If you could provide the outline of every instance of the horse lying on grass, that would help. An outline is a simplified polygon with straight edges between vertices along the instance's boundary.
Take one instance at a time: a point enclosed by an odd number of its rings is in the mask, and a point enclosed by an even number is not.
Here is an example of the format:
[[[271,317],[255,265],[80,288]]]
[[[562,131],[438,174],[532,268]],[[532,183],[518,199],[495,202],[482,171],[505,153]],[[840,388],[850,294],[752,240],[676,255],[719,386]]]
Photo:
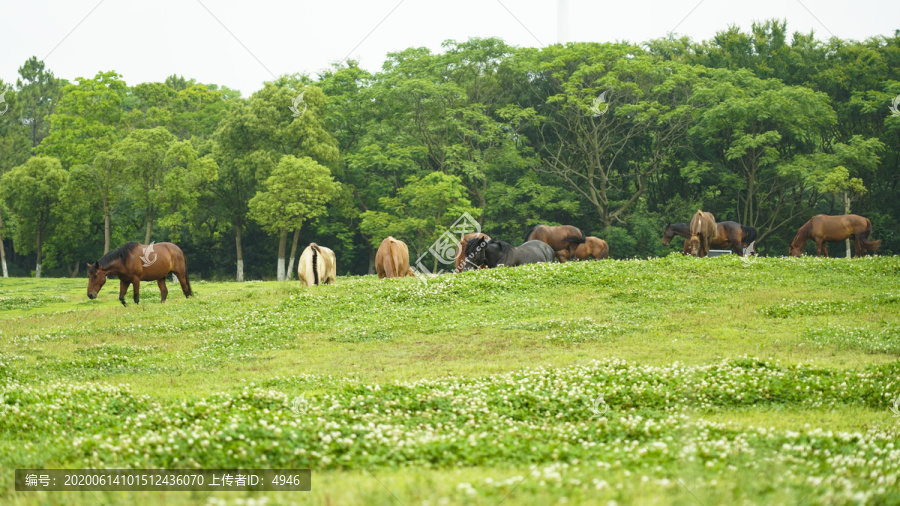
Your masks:
[[[483,265],[492,268],[502,265],[513,267],[526,264],[535,263],[551,262],[555,255],[554,250],[544,242],[536,240],[528,241],[517,248],[504,241],[496,240],[487,240],[482,238],[469,241],[466,248],[466,256],[472,264],[479,266]]]

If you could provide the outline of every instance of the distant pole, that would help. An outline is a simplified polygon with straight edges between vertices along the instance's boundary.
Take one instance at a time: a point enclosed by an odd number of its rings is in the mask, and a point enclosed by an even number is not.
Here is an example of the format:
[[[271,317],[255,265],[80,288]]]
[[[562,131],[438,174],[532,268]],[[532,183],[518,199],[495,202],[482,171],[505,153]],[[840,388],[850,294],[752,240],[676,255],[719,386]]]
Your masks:
[[[850,203],[849,192],[845,190],[844,194],[845,208],[845,215],[850,215]],[[845,240],[846,252],[846,258],[851,258],[851,249],[849,237]]]
[[[568,41],[568,21],[569,15],[568,10],[569,0],[558,0],[558,41],[561,45]]]

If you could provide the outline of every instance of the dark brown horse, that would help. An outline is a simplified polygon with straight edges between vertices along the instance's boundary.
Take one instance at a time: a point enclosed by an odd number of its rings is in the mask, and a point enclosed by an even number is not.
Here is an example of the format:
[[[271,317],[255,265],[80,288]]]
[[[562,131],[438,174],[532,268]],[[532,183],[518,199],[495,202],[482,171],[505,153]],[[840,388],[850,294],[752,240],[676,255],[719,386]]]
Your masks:
[[[744,249],[757,239],[758,233],[754,227],[745,226],[733,221],[717,222],[717,230],[716,237],[710,240],[710,247],[715,249],[730,248],[735,254],[742,255]],[[667,246],[676,235],[686,238],[683,251],[684,256],[692,253],[690,242],[690,223],[685,223],[667,224],[662,243]]]
[[[825,242],[836,242],[843,241],[851,237],[855,240],[856,258],[868,250],[873,252],[881,246],[881,240],[872,241],[868,240],[872,232],[872,225],[870,220],[858,215],[847,215],[831,216],[822,214],[813,217],[800,228],[790,246],[789,255],[796,257],[800,257],[807,240],[811,239],[816,243],[817,256],[821,256],[823,249],[826,257],[829,256]]]
[[[492,239],[485,234],[478,232],[466,234],[460,242],[455,257],[455,272],[461,272],[467,269],[467,264],[474,267],[473,263],[467,261],[467,257],[465,251],[468,242],[477,238],[489,241]]]
[[[704,257],[708,256],[711,240],[715,238],[717,234],[717,229],[714,214],[698,210],[690,222],[690,234],[691,254],[695,256]]]
[[[541,241],[547,244],[556,252],[563,250],[568,252],[568,257],[574,257],[577,246],[584,243],[586,239],[585,235],[579,228],[568,225],[557,226],[537,225],[528,232],[525,237],[525,242],[532,240],[536,240]],[[556,257],[561,263],[567,260],[557,253]]]
[[[583,260],[591,258],[598,260],[609,258],[609,247],[607,241],[592,236],[588,236],[585,243],[579,244],[575,251],[574,259]],[[569,254],[567,250],[561,250],[556,252],[556,256],[562,256],[567,260],[572,258]]]
[[[166,300],[168,291],[166,287],[165,278],[170,273],[174,273],[180,282],[183,293],[187,298],[193,295],[188,278],[185,259],[182,250],[174,244],[166,242],[160,243],[151,243],[148,247],[135,242],[130,242],[102,256],[95,264],[88,264],[89,283],[87,293],[89,299],[96,299],[100,290],[109,275],[116,275],[120,282],[120,290],[119,299],[125,307],[125,298],[129,285],[133,285],[133,301],[139,303],[140,281],[157,281],[161,294],[161,302]]]

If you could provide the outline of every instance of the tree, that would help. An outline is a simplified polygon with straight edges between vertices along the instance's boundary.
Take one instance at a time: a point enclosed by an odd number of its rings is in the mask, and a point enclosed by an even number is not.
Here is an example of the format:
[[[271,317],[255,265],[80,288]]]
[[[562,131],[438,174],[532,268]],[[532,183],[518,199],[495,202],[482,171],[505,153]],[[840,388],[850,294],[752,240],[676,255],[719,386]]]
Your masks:
[[[24,126],[18,119],[21,111],[21,107],[18,100],[17,93],[0,79],[0,108],[3,112],[0,116],[0,178],[4,175],[8,170],[22,164],[28,159],[30,152],[30,147]],[[0,269],[3,277],[8,277],[5,246],[3,242],[3,205],[2,196],[0,196]]]
[[[423,255],[431,244],[452,224],[466,212],[476,218],[480,216],[481,210],[472,206],[471,202],[466,198],[466,191],[459,177],[438,172],[433,172],[422,178],[414,176],[407,179],[407,185],[399,189],[396,197],[383,197],[380,202],[385,211],[368,211],[362,214],[360,229],[371,238],[373,246],[379,244],[386,236],[394,236],[403,239],[415,253],[415,258]],[[433,268],[437,269],[437,258],[435,258]]]
[[[118,210],[128,187],[128,180],[126,176],[127,160],[117,149],[98,153],[90,164],[80,164],[70,170],[67,185],[71,194],[80,193],[80,198],[90,202],[94,207],[102,212],[104,219],[103,233],[104,237],[104,254],[109,253],[111,246],[111,227],[112,217]]]
[[[49,129],[45,119],[53,113],[62,95],[63,80],[55,78],[52,72],[45,70],[45,63],[33,56],[18,70],[20,77],[17,81],[18,95],[22,105],[22,117],[29,128],[31,144],[33,148],[38,146],[47,135]]]
[[[17,222],[14,239],[16,251],[25,254],[36,251],[36,277],[41,277],[42,253],[42,242],[51,224],[50,219],[59,202],[59,193],[67,178],[67,173],[63,170],[59,160],[55,158],[39,156],[30,159],[23,165],[15,168],[0,178],[0,196],[7,205]]]
[[[243,257],[241,237],[248,200],[253,195],[254,187],[268,178],[284,155],[309,158],[328,167],[338,164],[339,156],[336,141],[324,126],[323,120],[326,98],[319,87],[304,85],[304,79],[285,75],[274,82],[266,82],[263,89],[253,94],[247,102],[235,101],[213,137],[217,143],[216,160],[224,169],[222,182],[215,194],[222,197],[222,205],[217,207],[226,209],[230,220],[234,224],[238,263],[238,279],[243,277]],[[293,103],[302,95],[302,111],[297,117],[291,109]],[[288,230],[284,229],[279,241],[286,244]],[[238,193],[228,194],[223,188],[239,189]],[[283,272],[284,268],[279,262],[279,270]],[[256,181],[250,182],[251,175]]]
[[[578,194],[592,207],[604,228],[626,221],[628,214],[648,188],[648,179],[674,160],[678,150],[685,146],[692,109],[690,101],[696,69],[672,62],[662,62],[643,54],[640,48],[623,44],[570,44],[565,46],[553,46],[540,50],[523,50],[516,63],[533,95],[539,97],[533,105],[541,120],[529,134],[542,162],[539,170],[553,175]]]
[[[76,165],[90,163],[98,152],[110,149],[117,139],[117,133],[123,114],[123,106],[127,85],[115,72],[100,72],[92,79],[78,78],[77,83],[65,86],[62,97],[55,113],[50,115],[50,133],[42,142],[38,151],[44,154],[57,157],[65,168],[70,168]]]
[[[189,141],[177,141],[174,135],[161,126],[151,129],[140,129],[132,132],[114,148],[126,162],[134,201],[143,214],[145,223],[145,244],[150,243],[153,223],[161,213],[165,213],[164,226],[172,227],[174,241],[178,238],[178,227],[197,198],[197,190],[200,185],[213,180],[217,177],[215,162],[209,157],[199,158]]]
[[[814,156],[835,123],[835,115],[826,95],[803,87],[786,85],[775,79],[759,79],[747,70],[733,71],[718,69],[696,84],[693,100],[698,107],[691,133],[700,144],[695,150],[712,163],[705,169],[717,172],[719,188],[728,188],[736,198],[736,221],[760,229],[759,241],[791,221],[815,203],[816,184],[813,177],[816,165]],[[812,201],[804,200],[811,195]]]
[[[828,174],[823,182],[822,191],[836,196],[840,195],[843,201],[845,214],[850,214],[850,207],[851,201],[857,199],[868,192],[860,178],[851,178],[848,169],[842,166],[837,166],[833,171]],[[845,242],[846,252],[846,257],[850,259],[851,255],[850,241],[848,237]]]
[[[256,221],[269,233],[280,234],[277,269],[277,281],[285,280],[285,257],[287,230],[300,230],[304,222],[317,218],[326,212],[326,205],[338,191],[339,184],[334,182],[329,169],[308,157],[295,157],[287,154],[280,161],[272,173],[263,184],[263,190],[257,193],[249,202],[250,217]],[[295,233],[293,245],[295,251],[298,237]]]

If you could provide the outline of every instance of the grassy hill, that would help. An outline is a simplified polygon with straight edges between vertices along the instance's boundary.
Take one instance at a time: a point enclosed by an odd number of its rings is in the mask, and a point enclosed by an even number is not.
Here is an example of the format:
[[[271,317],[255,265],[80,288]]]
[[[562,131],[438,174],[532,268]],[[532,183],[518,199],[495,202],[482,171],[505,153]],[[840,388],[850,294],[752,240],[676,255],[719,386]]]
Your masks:
[[[295,282],[194,283],[195,297],[186,301],[174,286],[162,305],[154,283],[143,285],[141,305],[120,306],[115,282],[109,283],[94,302],[86,298],[86,279],[0,279],[0,480],[6,502],[232,504],[237,499],[266,497],[270,504],[555,504],[667,504],[900,502],[900,418],[891,411],[900,389],[900,259],[735,258],[694,259],[673,255],[662,259],[538,265],[444,276],[427,281],[344,277],[333,286],[306,288]],[[312,493],[11,493],[13,468],[98,467],[312,468]]]

